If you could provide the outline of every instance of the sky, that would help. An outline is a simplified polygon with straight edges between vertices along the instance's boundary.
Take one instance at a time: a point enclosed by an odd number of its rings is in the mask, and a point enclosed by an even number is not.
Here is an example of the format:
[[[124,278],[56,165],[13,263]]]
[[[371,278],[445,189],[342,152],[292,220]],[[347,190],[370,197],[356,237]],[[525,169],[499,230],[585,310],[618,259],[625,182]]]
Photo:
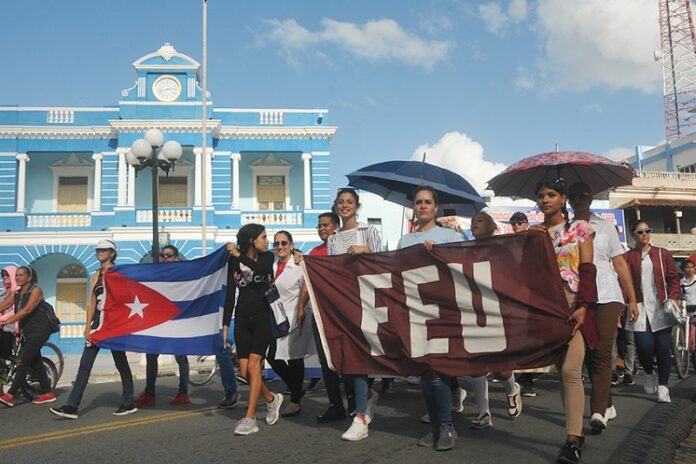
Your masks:
[[[433,0],[252,1],[208,0],[208,84],[215,106],[246,108],[329,108],[328,123],[339,128],[332,144],[332,187],[345,186],[345,174],[374,162],[425,157],[463,175],[481,192],[488,180],[505,167],[525,157],[554,149],[587,151],[615,158],[632,155],[636,145],[655,145],[664,140],[661,64],[653,60],[653,51],[659,49],[658,0],[503,0],[489,1]],[[53,1],[3,2],[0,35],[0,104],[28,106],[89,106],[116,105],[122,89],[131,87],[136,77],[131,63],[167,42],[200,62],[202,57],[202,0],[89,0]]]

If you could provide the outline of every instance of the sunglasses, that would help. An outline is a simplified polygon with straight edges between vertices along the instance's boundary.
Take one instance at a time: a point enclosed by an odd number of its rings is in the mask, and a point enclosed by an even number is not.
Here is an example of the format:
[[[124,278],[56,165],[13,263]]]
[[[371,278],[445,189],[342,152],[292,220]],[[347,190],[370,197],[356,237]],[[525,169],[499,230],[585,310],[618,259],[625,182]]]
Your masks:
[[[282,240],[280,241],[276,241],[273,243],[274,247],[285,246],[286,246],[291,243],[292,242],[290,242],[286,240]]]
[[[569,197],[572,200],[585,200],[589,198],[590,198],[590,194],[585,192],[581,192],[583,193],[578,193],[570,194]]]
[[[164,258],[172,258],[177,256],[171,253],[163,253],[159,255],[161,256],[159,257]]]
[[[514,226],[517,226],[528,223],[525,221],[514,221],[510,223],[510,224]]]
[[[98,248],[95,250],[97,253],[104,252],[112,251],[112,249],[110,248]]]
[[[635,229],[634,234],[639,235],[646,235],[651,233],[653,229],[649,228],[648,229],[636,230]]]

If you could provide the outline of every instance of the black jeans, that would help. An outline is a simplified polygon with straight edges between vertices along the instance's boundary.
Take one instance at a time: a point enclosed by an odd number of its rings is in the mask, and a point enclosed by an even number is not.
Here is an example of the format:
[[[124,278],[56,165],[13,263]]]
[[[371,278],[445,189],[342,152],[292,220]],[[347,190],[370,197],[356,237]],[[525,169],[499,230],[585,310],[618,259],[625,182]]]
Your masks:
[[[74,385],[69,397],[67,404],[77,409],[81,401],[84,392],[88,383],[92,368],[100,349],[97,345],[90,344],[84,347]],[[122,406],[133,406],[133,381],[132,374],[125,351],[116,351],[112,350],[111,353],[116,366],[120,374],[122,385]]]
[[[312,327],[321,368],[329,402],[331,406],[336,405],[343,406],[343,402],[340,385],[341,381],[339,375],[333,370],[329,369],[326,357],[323,348],[317,326],[316,324],[312,324]]]
[[[50,333],[48,333],[44,336],[32,336],[31,338],[25,339],[22,345],[20,354],[21,360],[17,368],[13,382],[8,392],[11,395],[15,395],[24,381],[30,369],[35,373],[40,383],[42,395],[51,391],[51,384],[42,362],[41,355],[41,349],[48,340]]]
[[[0,331],[0,358],[5,359],[10,358],[13,354],[14,337],[15,337],[14,333],[4,331]]]

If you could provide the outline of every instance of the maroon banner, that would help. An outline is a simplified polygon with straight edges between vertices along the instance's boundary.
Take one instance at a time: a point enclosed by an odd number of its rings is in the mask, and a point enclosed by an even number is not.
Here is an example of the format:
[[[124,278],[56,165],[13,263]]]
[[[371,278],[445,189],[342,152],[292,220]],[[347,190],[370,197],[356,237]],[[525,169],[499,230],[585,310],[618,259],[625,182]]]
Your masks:
[[[541,367],[557,362],[570,338],[569,312],[551,242],[547,234],[537,230],[519,234],[495,236],[489,239],[436,246],[429,253],[421,244],[398,251],[356,256],[306,256],[303,265],[317,324],[330,366],[341,374],[417,375],[435,372],[450,376],[473,375],[523,368]]]

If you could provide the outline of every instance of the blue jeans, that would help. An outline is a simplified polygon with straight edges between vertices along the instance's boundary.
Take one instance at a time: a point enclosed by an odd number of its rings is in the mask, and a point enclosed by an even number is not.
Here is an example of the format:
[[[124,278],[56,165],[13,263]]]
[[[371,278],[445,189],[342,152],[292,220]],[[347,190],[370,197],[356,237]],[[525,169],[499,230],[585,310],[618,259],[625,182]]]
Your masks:
[[[672,328],[666,328],[653,333],[648,322],[646,322],[647,326],[644,332],[634,332],[635,343],[639,359],[644,370],[648,374],[653,374],[653,357],[657,357],[658,377],[658,384],[667,386],[671,370],[671,356]]]
[[[351,375],[349,376],[344,376],[344,380],[348,383],[349,381],[353,385],[356,407],[355,411],[357,415],[365,415],[367,408],[367,402],[369,390],[368,375]]]
[[[434,427],[441,425],[452,425],[451,408],[452,396],[449,377],[441,376],[421,376],[421,383],[422,390],[431,423]]]
[[[95,361],[100,348],[96,345],[92,344],[85,347],[82,354],[76,379],[68,400],[67,405],[76,408],[78,408],[89,379]],[[132,406],[134,391],[132,373],[124,351],[112,351],[111,352],[116,366],[120,374],[122,385],[122,405],[127,406]]]
[[[237,392],[237,388],[236,377],[232,360],[231,349],[230,345],[226,345],[222,350],[220,354],[216,355],[216,357],[220,370],[220,374],[226,398]]]
[[[158,362],[159,354],[146,354],[146,384],[145,393],[151,395],[155,396],[155,386],[158,373]],[[176,355],[175,359],[179,367],[179,393],[188,394],[189,370],[189,364],[187,356],[181,355]]]

